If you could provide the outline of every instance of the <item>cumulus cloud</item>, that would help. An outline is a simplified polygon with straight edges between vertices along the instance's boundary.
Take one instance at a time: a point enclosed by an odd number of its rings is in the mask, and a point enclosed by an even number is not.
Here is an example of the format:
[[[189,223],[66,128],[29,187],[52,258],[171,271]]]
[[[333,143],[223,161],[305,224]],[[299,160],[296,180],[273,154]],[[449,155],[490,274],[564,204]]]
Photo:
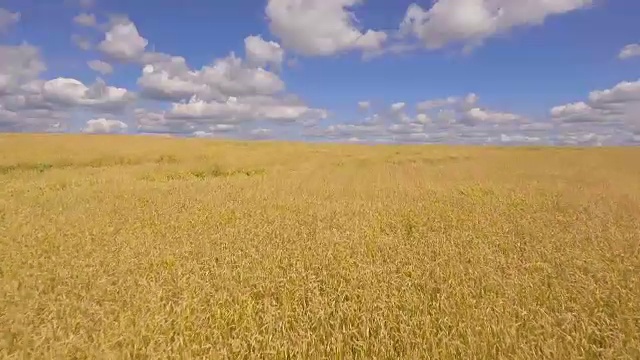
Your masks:
[[[359,50],[367,52],[374,52],[380,50],[387,38],[387,34],[381,31],[367,30],[361,31],[354,24],[357,20],[351,9],[362,1],[360,0],[269,0],[266,9],[266,14],[269,20],[269,27],[272,33],[280,39],[284,47],[302,55],[315,56],[327,56],[350,50]]]
[[[624,81],[619,83],[610,89],[592,91],[588,96],[587,101],[582,101],[556,106],[550,110],[550,115],[555,121],[563,123],[593,123],[622,122],[634,128],[640,125],[640,91],[640,80],[632,82]]]
[[[91,69],[104,75],[110,74],[113,72],[113,68],[109,63],[99,60],[92,60],[87,62],[88,67]]]
[[[634,57],[640,57],[640,44],[629,44],[624,47],[620,52],[618,56],[619,58],[623,60],[628,59]]]
[[[148,40],[140,35],[135,24],[127,19],[122,19],[119,21],[114,21],[110,29],[105,35],[105,39],[98,45],[98,49],[107,56],[116,60],[123,61],[138,61],[143,55],[148,44]]]
[[[0,45],[0,95],[10,93],[22,85],[37,78],[42,72],[46,70],[46,66],[41,58],[39,49],[33,46],[27,44],[23,44],[18,46],[8,46]]]
[[[268,102],[263,99],[257,100],[253,98],[249,98],[239,99],[235,97],[231,97],[225,102],[212,101],[207,102],[194,97],[189,102],[173,104],[172,109],[165,115],[170,118],[193,120],[204,119],[219,123],[235,123],[253,120],[269,120],[289,122],[290,121],[296,121],[320,119],[324,119],[327,115],[324,110],[317,109],[313,109],[301,104],[294,104],[282,103],[276,99],[271,98]]]
[[[593,91],[589,95],[589,100],[591,104],[597,107],[600,106],[605,106],[608,104],[621,104],[640,101],[640,80],[632,82],[625,81],[621,82],[610,89]]]
[[[139,128],[143,128],[148,132],[189,132],[201,130],[203,126],[211,130],[215,127],[218,132],[222,129],[253,121],[266,121],[304,124],[325,119],[328,115],[326,110],[311,108],[298,100],[284,97],[256,96],[251,96],[239,98],[231,97],[225,101],[204,101],[195,96],[187,102],[173,103],[170,109],[164,112],[147,112],[141,108],[136,111],[136,116]]]
[[[41,93],[42,86],[44,82],[37,77],[47,68],[40,56],[39,50],[31,45],[24,44],[17,46],[0,46],[0,130],[5,131],[60,131],[64,128],[61,124],[68,118],[68,114],[62,109],[57,108],[45,100]]]
[[[456,97],[448,97],[448,98],[428,100],[421,102],[416,105],[417,110],[423,112],[444,107],[453,105],[460,101],[460,99]]]
[[[128,105],[135,99],[135,95],[125,89],[108,86],[100,78],[92,85],[88,87],[81,82],[75,79],[65,78],[57,78],[43,83],[42,91],[43,97],[47,100],[62,105],[74,107],[85,107],[109,111],[116,111],[121,110]]]
[[[146,96],[157,99],[178,101],[189,98],[194,95],[206,100],[212,99],[223,100],[230,96],[271,95],[283,91],[285,87],[284,82],[274,73],[259,67],[250,66],[241,59],[232,54],[227,57],[215,61],[210,65],[205,66],[196,71],[190,70],[182,57],[170,57],[144,67],[142,76],[138,80],[138,84]]]
[[[68,118],[69,114],[64,112],[56,111],[52,111],[44,109],[24,109],[19,111],[15,111],[6,109],[0,103],[0,128],[2,131],[21,132],[61,132],[66,130],[65,122]]]
[[[485,40],[498,34],[505,33],[516,27],[540,25],[550,16],[563,14],[587,7],[592,4],[592,0],[494,0],[490,1],[482,0],[437,0],[429,10],[425,10],[419,5],[415,3],[409,6],[400,28],[401,33],[406,35],[410,34],[418,38],[428,49],[437,49],[451,43],[462,43],[468,49],[482,44]]]
[[[108,133],[121,133],[126,132],[128,128],[127,124],[121,121],[102,118],[94,119],[87,121],[85,126],[82,131],[86,133],[101,133],[105,134]]]
[[[520,115],[504,112],[493,111],[475,107],[463,112],[461,120],[466,123],[470,124],[485,123],[489,122],[494,123],[504,123],[513,122],[523,119]]]
[[[83,13],[79,14],[73,18],[73,22],[78,25],[88,27],[96,27],[97,25],[97,20],[95,15],[94,14],[86,13]]]
[[[501,143],[500,131],[509,136],[513,136],[512,142],[525,139],[516,136],[536,137],[539,132],[549,132],[548,124],[542,126],[521,115],[481,107],[479,97],[474,92],[463,96],[456,96],[422,101],[415,105],[416,112],[410,112],[408,103],[400,102],[390,104],[386,111],[369,116],[363,121],[353,123],[333,124],[323,128],[314,128],[304,133],[306,136],[343,141],[353,137],[362,142],[386,142],[439,143],[445,141],[456,143]]]
[[[385,128],[382,124],[362,123],[356,124],[338,124],[330,125],[323,129],[312,129],[307,131],[307,135],[314,137],[339,138],[361,137],[376,136],[385,136]]]
[[[393,124],[388,127],[388,131],[393,134],[403,134],[420,133],[424,132],[424,125],[419,123],[404,123],[400,124]]]
[[[245,49],[247,61],[254,66],[264,67],[268,65],[272,65],[277,68],[280,68],[284,59],[284,51],[278,43],[271,41],[264,41],[261,36],[250,36],[245,39]]]
[[[421,113],[421,114],[416,115],[415,123],[424,124],[431,123],[432,121],[430,117],[426,114]]]

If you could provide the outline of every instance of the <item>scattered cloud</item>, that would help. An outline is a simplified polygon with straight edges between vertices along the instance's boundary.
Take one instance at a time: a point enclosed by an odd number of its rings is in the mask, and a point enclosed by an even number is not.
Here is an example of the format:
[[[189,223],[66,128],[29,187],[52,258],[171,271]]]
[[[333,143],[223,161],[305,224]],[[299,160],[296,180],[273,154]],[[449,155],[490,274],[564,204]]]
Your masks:
[[[33,46],[27,44],[23,44],[18,46],[10,46],[0,45],[0,95],[12,93],[28,82],[37,78],[42,72],[46,70],[46,66],[41,58],[39,49]]]
[[[513,122],[523,119],[520,115],[510,113],[487,110],[475,107],[470,109],[463,113],[461,120],[464,122],[469,124],[486,123],[486,122],[497,123]]]
[[[211,130],[213,126],[218,131],[249,122],[264,121],[305,124],[311,122],[316,122],[326,118],[328,113],[324,110],[311,108],[296,100],[278,97],[256,96],[239,98],[231,97],[226,101],[204,101],[195,96],[187,102],[173,103],[168,111],[160,112],[148,112],[143,109],[136,110],[136,117],[140,128],[144,128],[148,132],[160,132],[160,130],[173,133],[188,132],[205,128]]]
[[[64,107],[57,107],[53,104],[48,103],[41,93],[44,82],[38,78],[47,68],[41,57],[39,48],[26,44],[15,46],[0,46],[0,131],[64,131],[63,123],[70,117]]]
[[[186,103],[174,103],[170,111],[165,114],[169,118],[191,120],[207,120],[217,123],[237,123],[255,120],[265,120],[289,122],[308,120],[318,120],[326,118],[327,114],[324,110],[310,108],[302,104],[287,103],[279,99],[271,98],[256,98],[250,97],[240,98],[230,97],[226,102],[211,101],[207,102],[194,97]]]
[[[532,1],[528,0],[436,0],[430,9],[426,10],[416,3],[409,5],[404,19],[400,27],[400,32],[405,35],[411,35],[419,39],[427,49],[437,49],[452,43],[461,43],[469,50],[480,45],[488,38],[505,33],[514,28],[519,27],[541,25],[547,17],[566,13],[585,8],[592,4],[592,0],[555,0],[551,1],[541,0]]]
[[[97,27],[97,20],[95,15],[94,14],[86,13],[82,13],[80,14],[79,14],[73,18],[73,22],[78,25],[88,27]]]
[[[88,67],[93,70],[103,75],[107,75],[113,73],[113,67],[109,63],[99,60],[92,60],[87,62]]]
[[[252,67],[233,53],[225,58],[215,60],[211,65],[207,65],[196,71],[189,69],[184,58],[180,57],[169,57],[145,66],[141,77],[137,80],[143,94],[148,97],[163,100],[179,101],[190,98],[195,95],[204,100],[224,100],[231,96],[270,95],[278,93],[284,90],[285,86],[284,82],[274,73],[259,67]]]
[[[127,124],[121,121],[117,120],[113,120],[102,118],[94,119],[87,121],[85,126],[82,131],[86,133],[104,133],[102,134],[111,133],[121,133],[126,132],[128,128]]]
[[[589,95],[587,101],[582,101],[556,106],[550,110],[550,115],[556,122],[565,123],[609,123],[614,122],[623,123],[634,128],[640,126],[640,80],[633,82],[622,81],[610,89],[592,91]]]
[[[201,137],[232,136],[255,138],[276,138],[282,135],[328,140],[383,143],[387,142],[495,144],[541,144],[598,145],[640,142],[640,81],[623,81],[608,89],[591,91],[585,98],[551,108],[546,118],[535,119],[503,109],[486,108],[475,93],[423,100],[417,103],[400,101],[379,106],[367,100],[359,101],[356,119],[345,119],[309,104],[289,92],[285,83],[287,67],[305,68],[298,60],[308,56],[329,56],[353,52],[366,59],[384,54],[400,54],[420,48],[436,49],[459,44],[467,51],[479,46],[489,39],[523,27],[540,25],[550,17],[588,8],[594,0],[434,0],[429,8],[415,4],[409,6],[398,32],[388,32],[371,29],[358,21],[355,12],[366,0],[268,0],[265,11],[271,34],[247,36],[244,40],[244,53],[239,56],[232,52],[191,67],[185,57],[155,51],[133,22],[124,15],[112,15],[105,24],[99,24],[93,10],[94,0],[68,0],[84,8],[73,20],[76,25],[93,28],[94,34],[70,36],[74,44],[84,50],[98,50],[86,66],[103,76],[114,73],[113,64],[127,63],[117,68],[140,70],[136,90],[109,85],[99,78],[92,84],[70,77],[44,78],[47,68],[38,48],[28,44],[12,46],[0,44],[0,131],[68,131],[70,119],[92,119],[79,127],[86,133],[111,133],[178,134]],[[0,8],[0,32],[20,21],[20,13]],[[628,44],[617,56],[625,60],[640,55],[640,44]],[[132,116],[136,125],[125,123]]]
[[[625,81],[621,82],[610,89],[593,91],[589,95],[589,100],[592,105],[596,107],[603,107],[605,108],[609,105],[622,104],[640,101],[640,80],[632,82]]]
[[[398,102],[391,105],[391,111],[395,113],[396,113],[400,112],[404,110],[406,106],[406,103],[402,102]]]
[[[369,111],[371,108],[371,102],[369,101],[362,101],[358,102],[358,108],[362,111]]]
[[[98,45],[98,49],[107,56],[115,60],[131,62],[141,60],[149,41],[140,35],[135,24],[127,19],[122,19],[122,21],[114,21],[111,27],[105,35],[105,39]]]
[[[42,94],[45,99],[53,103],[59,104],[72,107],[84,107],[107,111],[120,111],[135,100],[135,95],[127,90],[122,88],[107,86],[103,80],[99,79],[92,85],[88,87],[78,80],[66,78],[57,78],[45,82],[42,87]]]
[[[351,50],[358,50],[366,52],[380,51],[388,37],[385,32],[372,30],[361,31],[353,25],[357,20],[351,9],[363,1],[359,0],[269,0],[266,9],[271,33],[280,39],[284,47],[298,54],[310,56],[327,56]]]
[[[431,110],[449,106],[455,104],[461,100],[456,97],[447,97],[449,98],[428,100],[421,102],[416,105],[417,110],[423,112],[429,111]]]
[[[351,138],[357,138],[359,142],[387,142],[438,143],[443,141],[465,143],[474,142],[480,144],[488,142],[501,142],[501,131],[508,137],[518,135],[534,138],[537,131],[549,132],[548,125],[542,126],[522,115],[488,109],[479,105],[479,97],[474,93],[470,93],[464,96],[455,96],[439,99],[425,100],[415,105],[416,112],[411,113],[409,104],[402,102],[392,103],[383,113],[376,113],[362,121],[354,123],[333,124],[323,128],[312,128],[304,134],[311,137],[345,141]],[[514,137],[511,142],[525,139]]]
[[[261,36],[250,36],[245,39],[245,49],[247,61],[254,66],[265,67],[270,64],[278,69],[281,68],[284,58],[284,51],[278,43],[271,41],[268,42],[263,40]]]
[[[629,44],[624,47],[620,52],[618,56],[619,58],[623,60],[628,59],[634,57],[640,57],[640,44]]]

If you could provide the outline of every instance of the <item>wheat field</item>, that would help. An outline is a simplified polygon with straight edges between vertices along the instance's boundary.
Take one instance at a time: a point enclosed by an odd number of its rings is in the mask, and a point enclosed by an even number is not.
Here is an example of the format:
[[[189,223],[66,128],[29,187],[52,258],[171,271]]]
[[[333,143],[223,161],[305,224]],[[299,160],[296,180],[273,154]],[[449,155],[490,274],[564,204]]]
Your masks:
[[[35,135],[1,135],[0,140],[0,357],[12,359],[146,359],[181,358],[228,359],[285,358],[328,359],[640,359],[640,148],[508,148],[389,145],[379,146],[179,139],[131,136]]]

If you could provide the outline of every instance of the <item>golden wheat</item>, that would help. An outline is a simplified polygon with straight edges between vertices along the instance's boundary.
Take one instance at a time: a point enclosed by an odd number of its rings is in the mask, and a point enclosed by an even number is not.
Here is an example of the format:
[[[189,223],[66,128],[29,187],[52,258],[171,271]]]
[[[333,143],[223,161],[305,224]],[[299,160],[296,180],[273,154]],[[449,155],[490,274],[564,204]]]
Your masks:
[[[426,146],[378,146],[218,141],[121,136],[5,135],[0,136],[0,356],[4,358],[150,358],[210,358],[523,359],[640,359],[640,173],[638,148],[502,148]]]

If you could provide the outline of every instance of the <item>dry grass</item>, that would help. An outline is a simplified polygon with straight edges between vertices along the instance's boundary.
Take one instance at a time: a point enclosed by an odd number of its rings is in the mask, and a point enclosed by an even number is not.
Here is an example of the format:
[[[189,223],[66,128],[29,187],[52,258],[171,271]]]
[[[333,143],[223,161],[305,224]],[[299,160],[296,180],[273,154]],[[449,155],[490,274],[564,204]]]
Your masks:
[[[323,145],[227,142],[133,137],[6,135],[0,136],[0,358],[191,358],[544,359],[640,359],[640,149],[573,149]]]

